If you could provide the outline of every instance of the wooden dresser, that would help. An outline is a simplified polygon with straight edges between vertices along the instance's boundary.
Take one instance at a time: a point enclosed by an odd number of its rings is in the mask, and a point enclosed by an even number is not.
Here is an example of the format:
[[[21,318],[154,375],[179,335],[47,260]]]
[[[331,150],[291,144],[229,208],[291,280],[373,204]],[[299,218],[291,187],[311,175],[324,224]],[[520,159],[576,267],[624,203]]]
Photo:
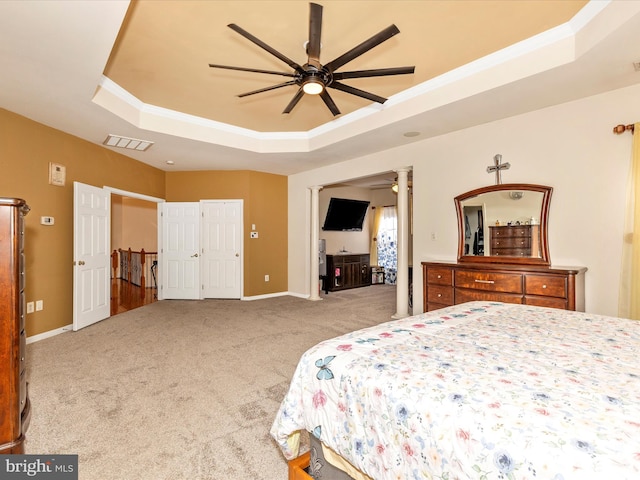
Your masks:
[[[540,230],[538,225],[519,225],[515,226],[490,226],[490,256],[537,257],[540,255]]]
[[[433,262],[422,262],[424,298],[424,312],[470,301],[485,300],[532,305],[573,310],[584,311],[584,279],[587,268],[579,267],[554,267],[530,265],[489,264]]]
[[[30,407],[27,390],[26,373],[25,293],[24,228],[24,217],[30,209],[23,200],[12,198],[0,198],[0,363],[2,367],[0,371],[0,454],[17,454],[24,453],[24,436],[30,420]]]

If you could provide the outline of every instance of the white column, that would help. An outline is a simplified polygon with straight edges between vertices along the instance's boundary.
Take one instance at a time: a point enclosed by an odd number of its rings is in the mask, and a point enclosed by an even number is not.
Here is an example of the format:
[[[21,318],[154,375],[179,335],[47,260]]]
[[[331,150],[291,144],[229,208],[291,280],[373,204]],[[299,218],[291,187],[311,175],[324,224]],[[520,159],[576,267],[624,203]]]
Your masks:
[[[321,300],[319,293],[319,209],[319,191],[323,188],[320,186],[314,186],[310,188],[311,192],[311,251],[310,286],[310,295],[309,300]]]
[[[395,171],[398,175],[397,214],[397,257],[396,312],[391,318],[403,318],[409,316],[408,308],[409,302],[409,269],[408,262],[409,240],[409,205],[408,176],[409,168],[402,168]]]

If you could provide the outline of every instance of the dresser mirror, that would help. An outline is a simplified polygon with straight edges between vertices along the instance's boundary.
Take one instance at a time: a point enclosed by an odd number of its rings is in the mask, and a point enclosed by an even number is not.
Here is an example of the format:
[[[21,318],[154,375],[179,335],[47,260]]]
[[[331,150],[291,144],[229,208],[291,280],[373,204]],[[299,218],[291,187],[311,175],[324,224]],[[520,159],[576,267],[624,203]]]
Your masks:
[[[548,246],[547,223],[552,187],[529,184],[500,184],[469,191],[454,198],[458,223],[458,261],[478,263],[505,263],[535,265],[550,265]]]

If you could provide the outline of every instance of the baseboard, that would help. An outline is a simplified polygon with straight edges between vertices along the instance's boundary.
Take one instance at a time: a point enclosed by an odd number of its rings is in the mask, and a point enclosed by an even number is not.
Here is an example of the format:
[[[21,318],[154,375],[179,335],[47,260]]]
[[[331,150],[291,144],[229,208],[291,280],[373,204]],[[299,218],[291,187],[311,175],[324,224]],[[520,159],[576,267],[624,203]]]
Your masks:
[[[69,323],[69,325],[35,335],[27,337],[26,342],[28,344],[49,338],[65,332],[72,331],[73,325]]]
[[[268,298],[272,298],[290,295],[289,292],[278,292],[276,293],[266,294],[262,295],[248,296],[243,296],[242,299],[244,301],[250,301],[264,299]]]
[[[309,294],[303,294],[292,292],[288,292],[287,295],[299,298],[307,299],[311,298]]]

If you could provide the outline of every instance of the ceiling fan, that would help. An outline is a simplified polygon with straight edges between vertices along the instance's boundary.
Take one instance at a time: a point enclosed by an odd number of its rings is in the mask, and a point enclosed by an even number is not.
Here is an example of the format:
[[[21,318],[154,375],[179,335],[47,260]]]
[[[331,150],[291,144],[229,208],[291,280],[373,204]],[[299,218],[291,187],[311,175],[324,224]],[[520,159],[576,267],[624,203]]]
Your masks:
[[[393,24],[378,33],[335,59],[323,65],[320,61],[322,18],[323,6],[310,2],[309,38],[306,46],[308,57],[307,63],[300,65],[235,24],[228,24],[230,28],[290,66],[294,71],[290,73],[244,67],[240,67],[214,64],[209,64],[209,67],[292,77],[289,81],[241,94],[237,97],[244,97],[288,86],[299,86],[298,91],[282,113],[289,114],[305,94],[319,95],[334,116],[341,113],[326,89],[332,88],[379,103],[383,103],[388,99],[339,82],[344,79],[409,74],[414,73],[415,66],[363,70],[344,72],[336,72],[339,68],[373,48],[399,33],[399,29]]]

